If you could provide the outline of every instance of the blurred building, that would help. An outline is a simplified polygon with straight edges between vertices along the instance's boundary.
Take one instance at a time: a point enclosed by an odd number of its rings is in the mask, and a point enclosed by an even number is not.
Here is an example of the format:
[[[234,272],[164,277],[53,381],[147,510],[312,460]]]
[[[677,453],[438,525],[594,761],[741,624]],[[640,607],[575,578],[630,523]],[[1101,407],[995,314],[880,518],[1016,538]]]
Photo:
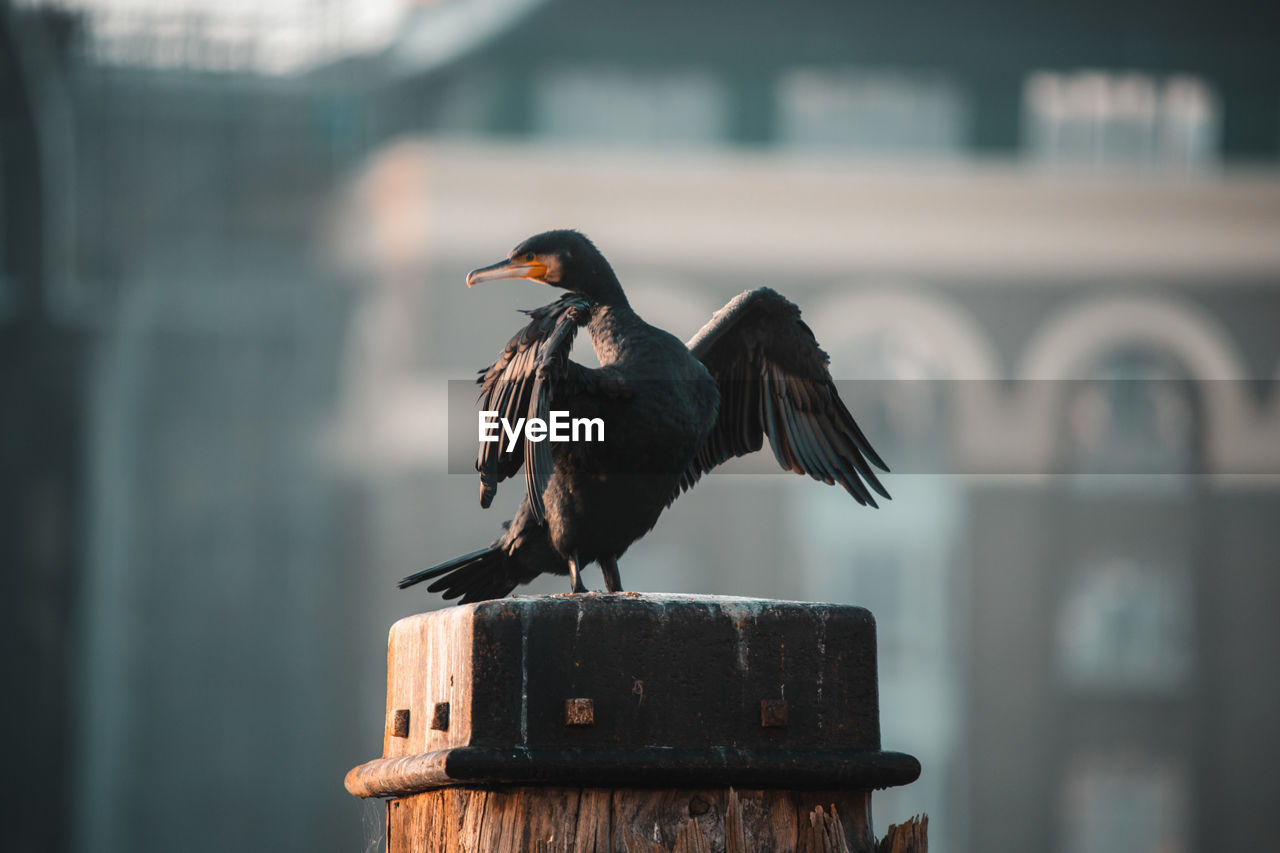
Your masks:
[[[87,335],[58,323],[47,302],[48,285],[64,272],[55,217],[58,206],[47,190],[58,182],[41,141],[58,128],[60,117],[44,108],[39,82],[31,78],[29,60],[35,57],[57,71],[65,68],[66,21],[54,20],[38,25],[12,20],[0,5],[0,625],[4,625],[0,672],[5,687],[0,720],[6,772],[0,787],[0,847],[17,850],[56,849],[66,837],[58,822],[66,815],[60,805],[73,790],[66,773],[75,756],[68,731],[74,728],[70,666],[76,654],[72,605],[79,576],[85,467],[82,391],[85,380]],[[33,28],[41,41],[29,42]]]
[[[0,271],[0,341],[46,361],[5,359],[14,400],[53,399],[4,439],[16,532],[45,530],[68,551],[15,550],[17,600],[44,602],[18,619],[32,674],[60,671],[37,715],[62,752],[40,766],[77,802],[74,834],[58,810],[9,821],[13,849],[354,848],[376,840],[339,784],[344,770],[378,750],[382,632],[392,619],[437,603],[391,589],[401,574],[490,540],[519,495],[509,483],[493,513],[477,512],[473,478],[449,473],[443,423],[448,380],[471,377],[546,293],[517,283],[465,290],[464,273],[545,227],[582,227],[611,259],[644,317],[687,338],[738,290],[769,283],[800,303],[871,437],[893,466],[893,502],[873,513],[818,485],[746,464],[700,484],[620,563],[629,588],[848,601],[869,606],[879,619],[884,743],[922,758],[920,782],[876,797],[879,826],[926,809],[938,849],[1092,851],[1267,849],[1276,838],[1263,805],[1275,799],[1280,689],[1265,678],[1276,649],[1280,494],[1280,39],[1264,4],[1237,0],[1205,11],[1147,4],[904,6],[821,3],[632,4],[511,0],[387,5],[368,22],[341,3],[212,6],[85,3],[79,18],[0,9],[0,20],[35,46],[5,54]],[[42,424],[59,424],[37,455],[24,454]]]

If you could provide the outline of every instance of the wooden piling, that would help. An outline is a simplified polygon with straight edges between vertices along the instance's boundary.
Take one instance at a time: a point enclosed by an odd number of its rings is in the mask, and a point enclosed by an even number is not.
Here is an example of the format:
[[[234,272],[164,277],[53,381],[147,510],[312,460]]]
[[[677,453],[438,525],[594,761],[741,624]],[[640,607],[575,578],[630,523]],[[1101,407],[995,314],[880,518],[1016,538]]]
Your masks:
[[[537,851],[632,853],[636,851],[872,851],[871,791],[915,780],[920,766],[912,756],[880,750],[874,620],[863,608],[718,597],[623,595],[515,597],[410,617],[393,625],[389,641],[387,707],[383,756],[349,771],[346,788],[360,797],[388,797],[387,853]],[[923,828],[911,844],[894,851],[923,850]]]

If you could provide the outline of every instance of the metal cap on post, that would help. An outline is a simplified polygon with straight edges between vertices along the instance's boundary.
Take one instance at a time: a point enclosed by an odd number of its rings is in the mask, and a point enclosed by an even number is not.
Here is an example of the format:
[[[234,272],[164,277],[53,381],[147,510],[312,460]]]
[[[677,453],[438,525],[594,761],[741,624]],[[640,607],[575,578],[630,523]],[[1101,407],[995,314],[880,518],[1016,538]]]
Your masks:
[[[481,850],[531,849],[541,840],[546,850],[627,850],[634,833],[666,851],[691,819],[721,838],[730,821],[728,788],[739,789],[732,803],[749,822],[776,821],[780,800],[804,822],[816,806],[826,806],[853,851],[870,845],[870,790],[913,782],[921,768],[913,756],[880,750],[874,619],[860,607],[721,597],[621,594],[508,598],[410,617],[394,624],[389,639],[387,708],[383,756],[348,772],[346,788],[360,797],[397,797],[389,806],[388,852],[433,849],[411,836],[443,831],[444,824],[491,839]],[[484,820],[496,820],[498,799],[524,816],[522,826],[483,832],[463,819],[479,797],[489,801]],[[593,802],[608,813],[606,837],[584,844],[582,807]],[[678,790],[683,809],[649,799]],[[741,806],[755,796],[766,809]],[[581,796],[564,797],[565,788],[580,790]]]

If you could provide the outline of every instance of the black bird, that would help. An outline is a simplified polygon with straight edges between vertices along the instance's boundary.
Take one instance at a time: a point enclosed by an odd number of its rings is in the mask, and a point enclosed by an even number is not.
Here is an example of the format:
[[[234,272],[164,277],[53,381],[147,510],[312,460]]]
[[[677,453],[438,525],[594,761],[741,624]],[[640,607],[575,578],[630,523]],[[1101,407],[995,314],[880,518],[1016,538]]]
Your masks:
[[[585,236],[573,230],[553,230],[523,240],[503,261],[470,272],[467,286],[493,280],[522,278],[567,290],[556,302],[526,313],[532,318],[480,377],[482,407],[514,423],[520,417],[547,419],[553,409],[604,420],[605,441],[556,443],[523,439],[508,452],[506,440],[481,444],[476,466],[481,479],[481,505],[488,508],[500,482],[524,470],[527,494],[505,532],[489,546],[403,578],[400,589],[434,578],[428,590],[465,603],[503,597],[545,571],[570,576],[573,592],[586,592],[580,573],[587,564],[599,562],[609,592],[622,590],[617,558],[653,527],[662,511],[717,464],[760,449],[767,434],[777,460],[785,468],[845,488],[859,504],[877,506],[871,491],[889,498],[870,465],[889,471],[840,399],[827,367],[829,361],[795,305],[767,286],[742,293],[715,314],[687,346],[667,332],[646,323],[633,311],[610,264]],[[576,330],[585,324],[601,366],[592,370],[568,359]]]

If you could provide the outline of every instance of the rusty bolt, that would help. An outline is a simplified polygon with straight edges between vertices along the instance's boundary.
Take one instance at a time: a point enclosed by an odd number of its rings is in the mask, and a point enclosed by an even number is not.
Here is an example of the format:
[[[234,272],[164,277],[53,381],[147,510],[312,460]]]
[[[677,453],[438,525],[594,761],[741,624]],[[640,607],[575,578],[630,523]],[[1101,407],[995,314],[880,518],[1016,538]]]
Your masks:
[[[594,724],[594,713],[593,700],[589,698],[573,698],[565,700],[565,726],[590,726]]]
[[[695,817],[704,815],[708,813],[711,807],[711,803],[706,799],[700,795],[696,795],[690,800],[688,808],[690,816]]]
[[[409,734],[410,720],[410,709],[399,709],[394,711],[392,726],[392,732],[393,736],[401,738],[407,738]]]
[[[769,728],[781,728],[788,726],[788,706],[785,699],[763,699],[761,703],[761,726]]]
[[[437,731],[448,731],[450,719],[450,703],[446,702],[435,703],[430,728]]]

